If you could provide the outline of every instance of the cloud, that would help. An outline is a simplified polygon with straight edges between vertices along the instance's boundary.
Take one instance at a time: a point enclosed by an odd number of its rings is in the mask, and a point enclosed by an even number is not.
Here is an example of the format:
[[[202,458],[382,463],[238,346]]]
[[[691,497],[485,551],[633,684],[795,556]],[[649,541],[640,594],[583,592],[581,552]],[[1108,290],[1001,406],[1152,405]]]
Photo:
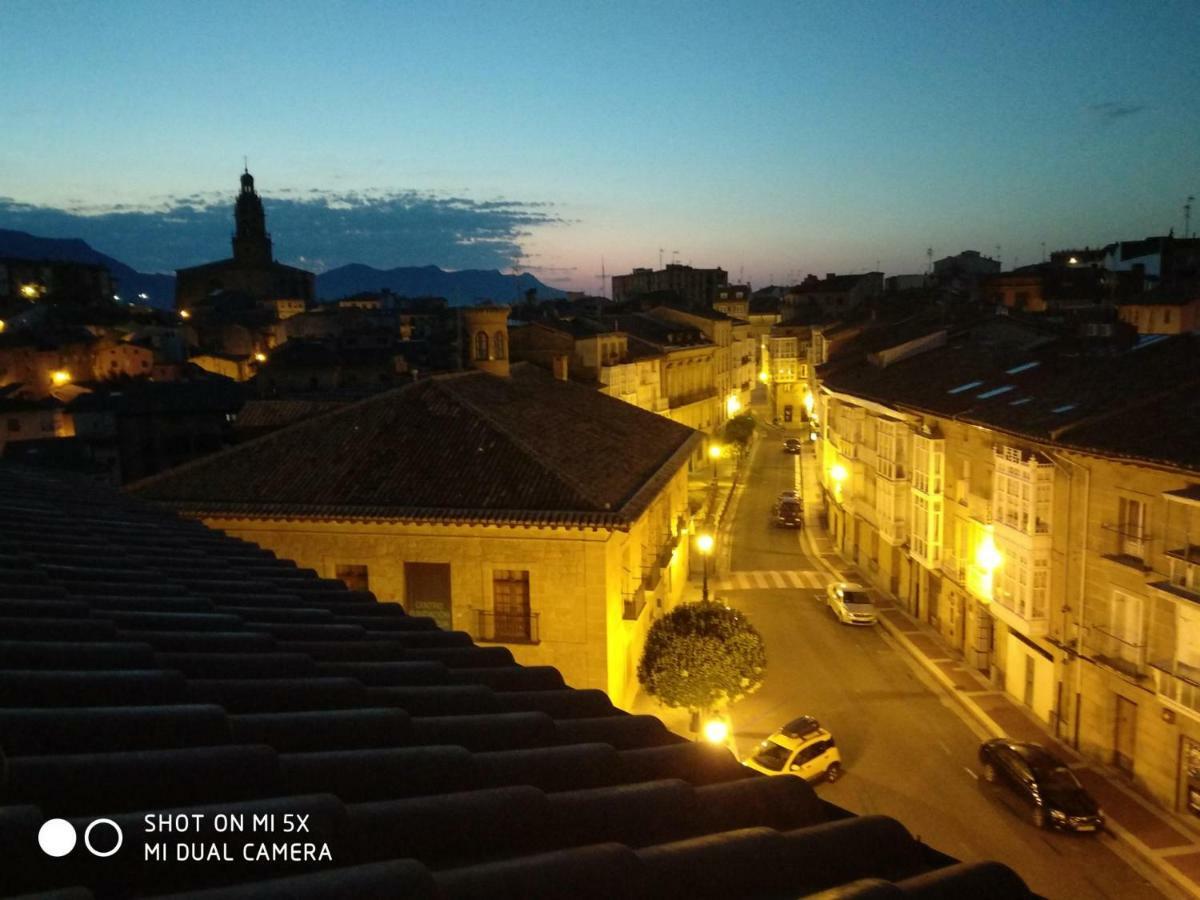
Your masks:
[[[1114,101],[1106,101],[1101,103],[1089,104],[1087,110],[1106,121],[1115,121],[1141,112],[1148,108],[1145,104],[1131,104]]]
[[[504,200],[475,201],[465,197],[369,188],[355,191],[282,191],[263,200],[277,259],[321,271],[355,261],[379,268],[434,264],[451,269],[479,268],[506,270],[522,252],[521,243],[535,227],[569,224],[555,213],[553,203]],[[20,230],[46,237],[76,237],[143,272],[162,272],[228,257],[233,226],[233,193],[208,193],[166,198],[142,207],[128,205],[48,207],[0,197],[0,228]]]

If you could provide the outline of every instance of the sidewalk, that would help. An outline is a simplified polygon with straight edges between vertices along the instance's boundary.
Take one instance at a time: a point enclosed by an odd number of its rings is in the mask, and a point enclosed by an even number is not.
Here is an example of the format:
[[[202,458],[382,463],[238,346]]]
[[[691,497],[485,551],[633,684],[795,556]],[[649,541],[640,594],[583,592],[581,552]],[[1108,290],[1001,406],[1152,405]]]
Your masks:
[[[1055,739],[1046,726],[1004,692],[989,683],[982,674],[961,662],[933,627],[910,616],[889,594],[872,586],[869,579],[841,557],[819,521],[820,496],[816,455],[810,451],[801,455],[806,511],[806,539],[813,558],[836,578],[868,585],[879,610],[879,623],[990,735],[1041,744],[1070,763],[1074,772],[1105,812],[1108,830],[1147,864],[1176,886],[1194,897],[1200,897],[1200,839],[1171,815],[1140,797],[1101,767],[1080,757],[1073,749]]]

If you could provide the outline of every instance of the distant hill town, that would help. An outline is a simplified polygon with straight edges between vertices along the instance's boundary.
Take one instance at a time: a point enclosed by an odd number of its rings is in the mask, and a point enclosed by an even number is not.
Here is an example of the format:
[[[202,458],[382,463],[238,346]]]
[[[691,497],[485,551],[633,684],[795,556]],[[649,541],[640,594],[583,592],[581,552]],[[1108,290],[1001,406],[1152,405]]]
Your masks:
[[[434,265],[383,270],[360,264],[348,264],[318,275],[316,279],[316,293],[319,300],[332,300],[366,291],[386,290],[401,296],[443,296],[451,306],[469,305],[485,298],[503,302],[515,302],[533,288],[541,299],[560,299],[566,292],[545,284],[531,274],[507,275],[494,270],[446,271]],[[174,305],[175,275],[141,273],[122,262],[98,251],[81,239],[46,238],[20,231],[0,229],[0,257],[76,262],[106,266],[116,280],[118,293],[127,300],[141,299],[153,306],[170,309]]]

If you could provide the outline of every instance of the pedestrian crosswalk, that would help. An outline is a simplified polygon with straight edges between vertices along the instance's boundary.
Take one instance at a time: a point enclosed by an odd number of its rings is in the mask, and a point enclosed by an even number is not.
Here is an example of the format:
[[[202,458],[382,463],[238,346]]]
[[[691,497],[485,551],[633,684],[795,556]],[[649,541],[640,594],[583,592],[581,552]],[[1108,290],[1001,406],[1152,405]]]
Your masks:
[[[785,588],[818,590],[823,589],[830,579],[824,573],[813,570],[789,570],[785,571],[740,571],[730,572],[714,582],[714,590],[787,589]]]

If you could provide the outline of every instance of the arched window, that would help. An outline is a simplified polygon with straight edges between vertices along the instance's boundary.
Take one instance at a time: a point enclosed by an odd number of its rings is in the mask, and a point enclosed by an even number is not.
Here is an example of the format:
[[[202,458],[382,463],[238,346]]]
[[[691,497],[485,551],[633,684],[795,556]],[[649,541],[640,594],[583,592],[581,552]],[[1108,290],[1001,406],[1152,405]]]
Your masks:
[[[486,332],[480,331],[475,335],[475,360],[488,360],[488,337]]]
[[[501,331],[497,331],[493,337],[493,350],[495,359],[505,359],[505,334]]]

